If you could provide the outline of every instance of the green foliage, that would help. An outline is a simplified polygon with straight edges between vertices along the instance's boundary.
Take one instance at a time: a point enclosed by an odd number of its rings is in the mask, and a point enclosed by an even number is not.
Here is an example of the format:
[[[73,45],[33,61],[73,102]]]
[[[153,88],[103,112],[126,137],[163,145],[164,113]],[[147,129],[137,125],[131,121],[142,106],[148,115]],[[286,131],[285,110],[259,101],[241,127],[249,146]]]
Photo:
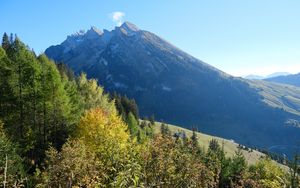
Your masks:
[[[112,97],[115,102],[116,110],[117,108],[118,113],[127,124],[132,138],[136,138],[139,143],[145,142],[147,139],[153,137],[153,125],[155,125],[149,122],[145,121],[143,121],[139,122],[139,115],[138,108],[134,99],[130,99],[125,96],[122,96],[114,92],[112,96]]]
[[[68,66],[63,63],[58,63],[56,64],[57,68],[62,76],[68,78],[68,80],[72,81],[76,79],[76,77],[74,73]]]
[[[249,175],[248,173],[249,179],[255,180],[254,181],[260,186],[266,188],[279,188],[283,187],[288,184],[287,183],[286,173],[272,161],[270,159],[266,158],[260,161],[256,164],[249,167]]]
[[[216,183],[219,187],[229,187],[227,186],[234,187],[243,186],[243,184],[244,176],[247,170],[247,164],[245,158],[242,153],[241,150],[237,150],[235,154],[232,159],[225,156],[224,148],[220,146],[217,140],[214,139],[210,141],[210,142],[208,150],[206,157],[206,163],[209,169],[213,172],[214,172],[214,176],[213,176]]]
[[[114,113],[116,111],[115,106],[113,102],[109,100],[109,96],[106,94],[104,94],[104,91],[102,87],[98,86],[97,81],[98,80],[92,79],[87,79],[86,74],[83,73],[79,76],[78,81],[78,88],[83,101],[83,109],[88,110],[92,108],[99,107],[105,110],[105,111]]]
[[[127,124],[131,135],[133,136],[137,136],[138,134],[139,131],[140,133],[138,122],[135,118],[133,114],[130,111],[127,118]]]
[[[242,153],[240,149],[239,150],[238,149],[232,159],[230,166],[230,177],[233,184],[237,185],[241,185],[242,183],[241,181],[243,180],[247,169],[247,164],[245,158]]]
[[[144,177],[143,170],[141,163],[142,163],[140,155],[140,152],[144,152],[142,151],[144,150],[137,145],[131,142],[131,146],[132,147],[128,148],[128,153],[129,157],[128,157],[126,162],[123,162],[122,166],[123,168],[119,171],[114,179],[110,184],[111,186],[116,187],[144,187],[144,183],[143,181]]]
[[[150,116],[149,122],[150,120],[151,125],[154,125],[155,123],[155,118],[153,114]]]
[[[5,33],[3,34],[2,43],[2,48],[6,51],[8,51],[11,47],[11,41],[10,41],[8,36],[7,33]]]
[[[0,182],[4,184],[5,182],[6,187],[12,187],[15,185],[20,186],[24,184],[25,180],[25,172],[22,164],[22,160],[20,156],[17,153],[17,148],[7,137],[4,131],[2,122],[0,120]]]
[[[38,173],[35,175],[39,178],[38,182],[37,187],[70,187],[74,186],[79,187],[85,186],[86,187],[95,187],[100,186],[101,172],[99,161],[96,160],[96,156],[94,152],[90,151],[82,141],[78,140],[69,140],[62,148],[61,152],[58,152],[55,148],[51,147],[47,152],[47,168],[42,171],[42,173]]]
[[[43,122],[41,127],[39,127],[39,134],[44,136],[43,137],[42,143],[52,143],[55,148],[60,148],[66,140],[71,129],[71,122],[73,122],[73,118],[75,118],[71,112],[71,106],[70,99],[66,90],[65,89],[65,83],[56,67],[56,66],[53,62],[49,61],[45,55],[42,55],[38,58],[41,63],[42,67],[41,92],[41,98],[42,100],[38,103],[40,108],[42,109],[42,116]],[[48,144],[44,147],[48,148]]]
[[[182,142],[177,142],[170,137],[162,137],[161,135],[157,135],[149,144],[149,148],[147,152],[143,154],[144,159],[145,177],[145,182],[146,186],[151,187],[210,187],[214,184],[212,178],[212,174],[199,158],[186,151],[184,146]]]
[[[219,150],[221,149],[219,144],[217,140],[216,139],[212,139],[209,144],[209,151],[217,152],[221,151]]]
[[[134,99],[130,99],[125,96],[122,96],[114,92],[112,96],[112,97],[115,101],[116,108],[119,113],[119,115],[124,119],[122,120],[126,120],[129,113],[133,113],[131,114],[136,118],[134,119],[139,119],[139,115],[138,108]]]
[[[154,134],[154,128],[152,124],[149,122],[144,120],[140,122],[139,126],[140,128],[138,133],[138,137],[137,137],[139,142],[140,142],[139,139],[140,137],[141,142],[145,141],[145,140],[153,138]]]
[[[191,139],[193,148],[198,148],[199,146],[197,135],[195,130],[194,129],[191,137]]]
[[[52,147],[47,153],[47,160],[48,162],[46,168],[42,174],[38,175],[41,187],[45,186],[56,187],[69,187],[73,186],[84,187],[104,187],[108,185],[112,185],[115,187],[121,187],[140,186],[140,179],[142,175],[141,166],[138,162],[137,154],[133,142],[130,142],[126,126],[116,114],[106,112],[101,109],[97,108],[88,111],[81,119],[78,128],[77,138],[66,143],[60,153]]]
[[[36,165],[42,163],[45,153],[50,145],[58,149],[64,144],[69,136],[74,133],[80,118],[84,111],[94,107],[100,107],[108,112],[116,112],[114,102],[109,100],[108,95],[104,94],[102,87],[99,87],[96,80],[88,80],[83,73],[78,79],[72,78],[72,74],[68,71],[66,67],[59,65],[59,70],[55,63],[51,61],[43,54],[37,57],[30,49],[17,38],[9,40],[5,34],[3,40],[4,49],[0,46],[0,117],[5,124],[5,129],[12,141],[21,146],[19,153],[24,160],[27,169],[31,174],[34,170]]]
[[[293,159],[290,165],[289,164],[290,168],[290,175],[289,179],[290,179],[291,188],[295,188],[300,186],[300,180],[299,176],[300,172],[300,165],[299,167],[300,156],[297,154],[296,154]]]
[[[162,122],[160,129],[162,136],[171,136],[171,133],[169,128],[168,125],[167,125],[163,123]]]
[[[9,59],[6,54],[6,52],[1,46],[0,49],[0,97],[0,117],[10,119],[12,118],[12,111],[11,102],[12,104],[14,100],[16,100],[13,96],[13,91],[11,87],[10,87],[12,80],[12,76],[13,72],[11,63],[12,63]]]

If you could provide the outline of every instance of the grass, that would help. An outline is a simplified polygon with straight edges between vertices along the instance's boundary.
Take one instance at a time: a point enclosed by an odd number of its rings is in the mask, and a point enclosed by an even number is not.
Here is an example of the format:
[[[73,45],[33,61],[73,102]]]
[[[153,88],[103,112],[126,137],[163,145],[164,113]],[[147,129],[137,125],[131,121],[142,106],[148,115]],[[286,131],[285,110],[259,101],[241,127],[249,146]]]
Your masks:
[[[234,140],[229,140],[222,138],[209,135],[198,132],[197,131],[197,135],[199,142],[200,147],[202,147],[206,150],[208,149],[209,143],[212,139],[216,139],[220,144],[224,146],[224,150],[227,156],[229,157],[233,156],[238,149],[238,144],[233,141]],[[260,158],[265,156],[266,155],[256,150],[250,151],[242,150],[243,153],[248,163],[249,164],[253,164],[257,162]],[[167,124],[172,134],[175,133],[179,131],[183,131],[186,133],[187,137],[191,137],[192,135],[192,131],[178,126]],[[160,122],[156,122],[155,127],[155,131],[157,134],[160,130],[161,123]]]
[[[263,97],[263,101],[273,107],[281,109],[299,116],[300,114],[300,87],[293,86],[289,85],[275,83],[259,80],[251,81],[253,80],[247,82],[251,85],[251,87],[258,89],[261,96]]]
[[[232,157],[238,149],[239,144],[234,142],[233,140],[230,140],[219,137],[209,135],[201,133],[202,132],[196,132],[197,135],[200,147],[202,147],[206,150],[208,149],[209,143],[212,139],[216,139],[220,144],[224,146],[224,150],[227,157]],[[254,149],[250,151],[242,150],[242,152],[248,164],[250,165],[254,164],[260,160],[261,158],[266,157],[266,155]],[[187,137],[191,137],[192,135],[192,131],[175,125],[168,124],[165,123],[166,126],[167,124],[169,128],[172,134],[180,131],[184,131],[185,132]],[[160,132],[161,122],[155,122],[155,126],[154,129],[155,133],[159,133]],[[279,166],[288,173],[289,169],[288,166],[283,165],[274,161],[273,162]]]

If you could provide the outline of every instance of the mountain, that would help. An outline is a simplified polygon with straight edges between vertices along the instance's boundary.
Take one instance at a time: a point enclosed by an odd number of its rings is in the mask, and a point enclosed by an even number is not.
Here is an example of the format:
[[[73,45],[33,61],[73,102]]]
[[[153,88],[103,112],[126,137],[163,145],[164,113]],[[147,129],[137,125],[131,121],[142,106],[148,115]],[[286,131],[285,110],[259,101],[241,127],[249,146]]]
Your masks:
[[[290,75],[290,73],[286,72],[277,72],[270,74],[266,76],[255,75],[251,74],[246,76],[244,76],[244,78],[252,80],[259,80],[271,78],[275,77],[282,76]]]
[[[250,75],[244,76],[245,79],[255,80],[259,80],[264,79],[264,76],[261,76],[252,74]]]
[[[266,78],[271,78],[281,76],[286,76],[291,74],[287,72],[276,72],[271,74],[270,74],[265,77]]]
[[[73,69],[75,73],[86,72],[88,76],[98,79],[99,83],[109,92],[116,91],[136,100],[142,116],[149,116],[153,114],[157,120],[179,125],[186,128],[196,128],[202,132],[234,140],[242,144],[255,147],[267,148],[279,145],[288,148],[294,148],[300,140],[300,88],[296,88],[262,81],[253,81],[231,76],[184,52],[151,32],[140,29],[131,23],[127,22],[111,31],[104,30],[103,32],[94,27],[86,32],[79,32],[70,36],[59,45],[49,47],[45,52],[47,56],[58,62],[63,62]]]
[[[293,85],[299,87],[300,87],[300,73],[296,74],[283,76],[279,76],[265,79],[267,80],[265,81],[275,82],[285,84]]]

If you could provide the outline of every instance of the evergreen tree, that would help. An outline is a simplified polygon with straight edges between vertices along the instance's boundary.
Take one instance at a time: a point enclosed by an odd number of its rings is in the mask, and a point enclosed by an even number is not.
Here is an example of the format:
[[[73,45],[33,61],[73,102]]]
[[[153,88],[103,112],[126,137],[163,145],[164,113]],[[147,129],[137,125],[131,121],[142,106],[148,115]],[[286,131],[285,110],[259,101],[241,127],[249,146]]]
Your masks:
[[[162,123],[160,129],[161,133],[163,137],[166,136],[170,136],[171,135],[171,131],[169,129],[168,125],[167,125],[164,123]]]
[[[57,63],[56,65],[60,73],[63,77],[65,76],[68,80],[72,81],[76,79],[74,72],[65,64],[63,63]]]
[[[246,171],[247,165],[245,158],[241,150],[242,149],[238,149],[235,153],[235,154],[232,159],[232,162],[230,166],[230,173],[232,182],[236,185],[241,185],[241,182],[244,176]]]
[[[24,145],[28,140],[32,144],[31,138],[32,140],[33,134],[32,128],[33,130],[37,124],[37,118],[36,120],[37,111],[36,106],[38,98],[39,98],[37,93],[38,87],[38,81],[40,73],[40,66],[33,53],[17,38],[16,38],[12,45],[12,51],[8,55],[8,56],[12,62],[11,67],[14,73],[11,78],[11,88],[13,92],[16,99],[11,105],[14,107],[14,114],[12,114],[11,121],[5,122],[10,130],[10,132],[14,139]],[[28,145],[28,149],[32,147]]]
[[[150,120],[151,125],[154,125],[155,123],[155,118],[153,114],[150,116],[149,122]]]
[[[138,118],[139,120],[139,114],[137,105],[134,99],[130,99],[126,97],[128,96],[121,96],[121,95],[114,92],[112,96],[112,99],[116,100],[115,101],[116,108],[119,113],[124,120],[126,120],[129,113],[131,112],[137,120]]]
[[[217,140],[216,139],[212,139],[209,143],[209,150],[217,152],[220,151],[221,148]]]
[[[195,150],[196,149],[200,146],[199,145],[197,134],[195,130],[196,129],[193,129],[192,136],[191,135],[192,146]]]
[[[13,107],[13,101],[15,101],[15,100],[11,84],[13,73],[14,73],[12,68],[11,61],[7,58],[5,50],[1,47],[0,48],[0,96],[0,116],[3,120],[10,119],[11,116],[14,110]]]
[[[132,137],[136,137],[139,131],[140,131],[139,129],[138,122],[135,118],[133,114],[130,112],[128,115],[127,119],[127,123],[130,133]]]
[[[299,177],[300,171],[299,162],[300,156],[296,154],[293,159],[293,160],[290,165],[290,176],[291,188],[296,188],[300,186]]]
[[[2,40],[2,48],[7,51],[7,49],[8,51],[11,45],[10,40],[9,42],[9,38],[7,34],[8,33],[4,33]]]

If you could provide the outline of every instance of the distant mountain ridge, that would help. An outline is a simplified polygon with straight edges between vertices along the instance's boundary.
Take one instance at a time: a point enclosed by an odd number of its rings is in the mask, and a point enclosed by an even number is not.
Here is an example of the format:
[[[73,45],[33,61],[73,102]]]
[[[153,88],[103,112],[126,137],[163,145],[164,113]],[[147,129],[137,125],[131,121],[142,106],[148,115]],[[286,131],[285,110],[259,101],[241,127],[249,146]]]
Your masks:
[[[270,74],[266,76],[263,76],[251,74],[246,76],[244,76],[244,78],[254,80],[258,80],[267,79],[280,76],[286,76],[291,74],[287,72],[276,72],[271,74]]]
[[[291,75],[279,76],[265,79],[267,81],[269,81],[279,83],[293,85],[299,87],[300,87],[300,73]]]
[[[64,62],[78,74],[83,71],[90,77],[97,78],[107,91],[111,92],[116,91],[136,100],[142,116],[149,116],[154,114],[157,120],[179,125],[189,128],[195,127],[202,132],[235,140],[245,145],[268,148],[274,145],[296,145],[300,139],[300,130],[298,126],[300,118],[300,109],[296,101],[300,101],[300,90],[262,81],[256,82],[234,77],[223,72],[193,57],[152,33],[138,28],[133,24],[127,22],[111,31],[104,30],[103,32],[94,27],[86,32],[79,32],[70,36],[59,45],[49,47],[45,52],[47,56],[58,62]]]

